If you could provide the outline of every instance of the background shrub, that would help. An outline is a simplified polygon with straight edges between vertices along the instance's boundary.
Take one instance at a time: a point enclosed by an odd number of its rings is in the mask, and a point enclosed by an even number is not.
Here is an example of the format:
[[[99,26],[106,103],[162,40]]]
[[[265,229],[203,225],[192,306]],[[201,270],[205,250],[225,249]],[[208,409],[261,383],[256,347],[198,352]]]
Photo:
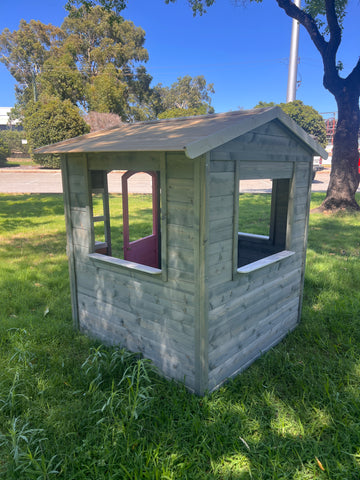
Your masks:
[[[10,150],[8,145],[1,137],[0,140],[0,164],[1,164],[5,163],[7,158],[10,154]]]
[[[55,97],[50,97],[34,103],[34,102],[29,103],[24,116],[24,125],[31,155],[38,164],[52,168],[59,168],[60,164],[60,159],[58,155],[37,155],[33,153],[36,148],[69,139],[89,132],[89,127],[81,116],[77,107],[68,100],[63,101]]]
[[[22,144],[22,140],[26,138],[25,132],[22,130],[4,130],[0,132],[0,137],[8,146],[10,150],[10,156],[18,156],[27,157],[29,154],[29,148],[27,144]]]

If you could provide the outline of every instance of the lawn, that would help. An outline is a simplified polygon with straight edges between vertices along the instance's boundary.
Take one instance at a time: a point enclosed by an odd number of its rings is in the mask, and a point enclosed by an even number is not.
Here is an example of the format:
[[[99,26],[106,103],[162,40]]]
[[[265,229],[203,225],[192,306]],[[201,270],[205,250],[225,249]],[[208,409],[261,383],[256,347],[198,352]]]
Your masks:
[[[64,217],[61,195],[0,195],[0,478],[5,480],[60,479],[115,479],[216,479],[220,480],[275,479],[319,479],[358,480],[360,476],[360,282],[360,214],[311,215],[302,320],[298,328],[248,369],[214,393],[201,398],[192,395],[182,386],[159,377],[149,362],[119,348],[108,349],[72,330]],[[313,194],[312,207],[320,205],[322,194]],[[263,195],[251,208],[265,204]]]
[[[18,158],[8,157],[6,161],[2,166],[5,167],[38,167],[39,169],[39,165],[35,162],[29,157]]]

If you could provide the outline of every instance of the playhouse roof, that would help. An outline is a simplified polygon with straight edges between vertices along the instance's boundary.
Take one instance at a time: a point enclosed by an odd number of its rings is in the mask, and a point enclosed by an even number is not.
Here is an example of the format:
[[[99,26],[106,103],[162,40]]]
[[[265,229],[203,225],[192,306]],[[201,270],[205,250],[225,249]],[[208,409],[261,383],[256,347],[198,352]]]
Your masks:
[[[315,154],[327,158],[326,152],[321,146],[278,107],[238,111],[218,114],[131,123],[125,123],[121,126],[99,131],[36,149],[37,154],[54,153],[58,154],[67,153],[116,152],[167,151],[184,151],[189,158],[194,158],[271,121],[276,120],[282,124],[302,142],[306,144]]]

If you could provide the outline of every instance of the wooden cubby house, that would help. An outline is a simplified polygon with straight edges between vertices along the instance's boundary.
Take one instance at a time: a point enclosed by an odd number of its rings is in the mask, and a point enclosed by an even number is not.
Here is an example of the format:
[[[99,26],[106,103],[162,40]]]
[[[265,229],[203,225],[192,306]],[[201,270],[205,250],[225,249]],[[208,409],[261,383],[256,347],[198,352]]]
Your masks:
[[[280,341],[299,322],[303,288],[313,155],[327,156],[322,148],[322,147],[277,107],[194,117],[126,124],[41,148],[37,152],[61,154],[73,318],[77,327],[107,344],[117,344],[148,357],[166,377],[176,379],[198,394],[213,390],[251,364],[257,357]],[[272,179],[269,226],[261,235],[242,223],[241,180]],[[149,234],[143,238],[130,240],[131,212],[128,207],[127,184],[138,172],[146,172],[151,183],[152,201],[148,205],[152,218]],[[120,214],[113,214],[107,188],[109,172],[122,170],[123,196],[118,198]],[[122,241],[123,249],[115,252],[115,244]]]

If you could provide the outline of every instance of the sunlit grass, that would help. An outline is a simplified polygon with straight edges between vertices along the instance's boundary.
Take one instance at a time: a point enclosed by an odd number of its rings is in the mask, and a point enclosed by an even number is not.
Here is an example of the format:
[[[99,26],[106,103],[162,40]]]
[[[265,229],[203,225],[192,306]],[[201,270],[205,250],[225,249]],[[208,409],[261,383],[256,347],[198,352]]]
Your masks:
[[[299,480],[310,479],[356,480],[360,478],[360,291],[359,238],[360,216],[342,214],[334,216],[311,215],[310,222],[302,321],[294,332],[240,375],[211,395],[199,398],[191,394],[182,386],[159,377],[149,363],[123,350],[105,348],[72,330],[64,216],[61,195],[34,195],[12,196],[0,195],[0,477],[6,480],[59,479],[165,479]],[[255,196],[250,209],[261,208],[267,198]],[[317,206],[324,196],[314,193],[312,207]],[[117,207],[120,220],[119,196],[113,196]]]
[[[129,195],[129,241],[131,242],[152,234],[152,210],[151,195]],[[112,256],[124,259],[123,244],[123,223],[122,196],[114,194],[109,196],[110,225],[111,231]],[[94,225],[95,240],[101,242],[105,241],[104,222],[99,222]],[[93,207],[94,215],[103,215],[103,211],[102,196],[93,196]]]

